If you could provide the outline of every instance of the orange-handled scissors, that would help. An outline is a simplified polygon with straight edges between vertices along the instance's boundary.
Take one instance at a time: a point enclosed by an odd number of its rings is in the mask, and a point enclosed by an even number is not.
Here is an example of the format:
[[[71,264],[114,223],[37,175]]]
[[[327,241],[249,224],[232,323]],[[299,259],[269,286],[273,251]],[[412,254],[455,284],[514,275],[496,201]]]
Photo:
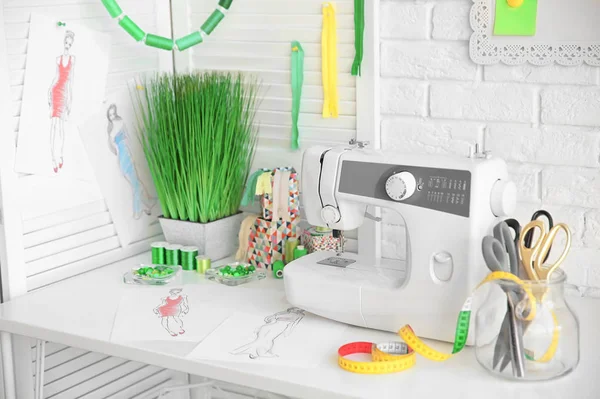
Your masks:
[[[521,232],[519,243],[519,247],[523,266],[530,280],[548,280],[550,276],[561,264],[565,259],[571,247],[571,233],[567,225],[563,223],[559,223],[547,231],[544,222],[537,220],[533,220],[525,226]],[[566,242],[564,250],[554,264],[544,266],[544,262],[550,250],[557,235],[561,230],[565,232],[566,236]],[[536,229],[539,230],[540,236],[537,241],[529,246],[525,243],[529,232],[534,233]]]

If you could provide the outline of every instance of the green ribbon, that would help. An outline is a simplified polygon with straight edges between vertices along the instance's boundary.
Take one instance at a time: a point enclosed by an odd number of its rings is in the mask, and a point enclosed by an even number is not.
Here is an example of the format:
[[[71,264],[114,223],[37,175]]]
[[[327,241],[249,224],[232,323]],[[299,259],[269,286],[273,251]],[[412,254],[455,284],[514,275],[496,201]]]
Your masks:
[[[291,81],[292,89],[292,139],[291,148],[296,151],[299,147],[299,134],[298,123],[304,76],[304,50],[298,41],[292,41],[291,45],[292,71],[291,70],[292,77]]]
[[[255,197],[257,181],[259,177],[265,170],[263,169],[259,169],[249,176],[247,185],[243,195],[241,205],[243,206],[247,206],[255,203]]]
[[[354,0],[354,13],[355,35],[355,56],[352,67],[352,72],[351,72],[353,76],[361,76],[361,66],[363,58],[364,46],[364,31],[365,21],[364,0]]]

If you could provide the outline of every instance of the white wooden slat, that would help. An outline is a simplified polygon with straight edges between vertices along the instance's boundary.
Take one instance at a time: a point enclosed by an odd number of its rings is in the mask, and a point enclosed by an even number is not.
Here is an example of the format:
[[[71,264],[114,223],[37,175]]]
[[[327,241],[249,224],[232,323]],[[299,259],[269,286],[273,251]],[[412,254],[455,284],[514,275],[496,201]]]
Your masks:
[[[161,241],[165,238],[160,234],[138,242],[134,243],[123,249],[119,248],[104,252],[98,255],[69,264],[63,266],[51,271],[50,273],[43,273],[32,276],[27,279],[27,289],[31,291],[64,279],[78,275],[89,271],[118,261],[125,258],[147,251],[151,243],[155,241]]]
[[[79,399],[99,399],[123,397],[129,397],[124,395],[129,395],[133,392],[138,392],[146,390],[155,380],[162,381],[165,377],[169,377],[168,371],[155,366],[143,365],[138,364],[138,368],[129,373],[123,373],[108,384],[100,387],[81,396]]]
[[[109,357],[109,356],[93,352],[89,352],[81,356],[75,358],[54,368],[46,370],[44,378],[45,378],[45,386],[51,385],[52,383],[80,370],[91,365]],[[49,393],[45,392],[45,396],[49,396]]]
[[[321,114],[305,114],[300,115],[298,125],[300,128],[305,127],[338,128],[353,129],[356,125],[356,117],[352,116],[340,116],[335,119],[332,118],[324,119]],[[261,124],[278,125],[291,125],[291,113],[271,111],[263,111],[259,110],[256,114],[256,118]]]
[[[107,208],[104,200],[98,200],[96,201],[82,204],[76,207],[31,219],[25,219],[23,222],[23,228],[24,234],[45,229],[65,223],[76,221],[98,214],[106,212]]]
[[[257,70],[248,68],[244,68],[244,73],[251,76],[256,77],[263,86],[268,86],[272,84],[277,84],[290,86],[291,78],[291,71],[271,71]],[[309,86],[320,86],[322,82],[322,72],[317,72],[305,71],[304,76],[304,85]],[[355,86],[356,78],[349,73],[338,73],[338,86],[352,88]],[[220,67],[217,71],[225,71],[238,72],[240,68],[228,68]],[[205,68],[200,69],[205,70]]]
[[[318,0],[304,0],[300,1],[294,0],[255,0],[251,2],[243,1],[234,3],[230,10],[230,14],[275,14],[322,15],[322,1]],[[191,1],[189,4],[191,13],[204,13],[211,12],[214,8],[214,4],[204,1]],[[349,14],[353,14],[353,1],[339,0],[334,3],[336,3],[336,10],[338,15]]]
[[[4,13],[5,25],[17,23],[29,22],[31,13],[33,12],[51,16],[55,16],[59,17],[64,21],[99,17],[110,17],[101,1],[80,4],[79,2],[72,4],[64,4],[57,7],[56,2],[33,7],[27,6],[22,2],[19,2],[17,6],[11,7],[6,5]],[[121,0],[119,3],[123,9],[128,9],[135,12],[131,15],[147,14],[154,15],[154,2],[148,1],[144,3],[144,7],[140,7],[139,1],[133,0]]]
[[[45,385],[44,390],[44,395],[47,399],[56,398],[60,398],[64,399],[66,397],[72,398],[75,396],[65,396],[60,394],[74,388],[81,384],[85,384],[95,376],[103,373],[128,361],[127,360],[114,357],[108,357],[89,365],[50,383]]]
[[[207,40],[207,41],[191,49],[196,60],[205,56],[229,56],[234,55],[239,57],[248,56],[255,57],[259,56],[270,57],[290,57],[291,52],[291,48],[290,44],[276,43],[252,42],[235,42],[215,41]],[[306,57],[320,57],[321,53],[321,44],[309,43],[301,43]],[[354,44],[338,44],[338,53],[340,57],[347,58],[353,58],[354,54]]]
[[[273,85],[263,86],[259,92],[262,97],[289,98],[291,97],[291,85],[271,84]],[[314,86],[304,85],[302,92],[302,99],[323,99],[323,88],[320,86]],[[338,87],[338,95],[340,101],[355,101],[355,96],[356,90],[352,87]]]
[[[45,351],[47,356],[51,355],[57,352],[65,349],[69,347],[68,346],[60,344],[49,342],[47,342],[45,347]],[[36,357],[35,348],[36,341],[33,339],[31,339],[31,354],[32,362],[35,362]]]
[[[53,255],[67,252],[71,250],[80,248],[80,247],[113,237],[117,234],[113,224],[103,226],[75,234],[51,242],[39,245],[26,249],[24,256],[25,262],[30,263],[44,258],[44,260]]]
[[[27,276],[29,277],[81,260],[86,259],[98,254],[116,249],[120,247],[118,237],[114,236],[109,238],[104,239],[69,250],[38,260],[26,263]]]
[[[65,347],[63,350],[50,354],[47,353],[44,362],[44,370],[50,370],[66,363],[84,355],[89,352],[84,350],[76,348],[69,347]],[[34,360],[34,377],[36,373],[35,364],[36,362]]]
[[[54,399],[65,399],[80,398],[90,392],[107,385],[108,384],[122,376],[130,373],[142,367],[142,364],[135,362],[122,360],[122,363],[117,363],[117,357],[112,362],[108,360],[101,362],[103,367],[107,367],[106,371],[102,371],[98,372],[95,370],[94,376],[81,383],[76,384],[52,397]],[[114,366],[108,369],[112,365]]]
[[[118,25],[117,21],[106,17],[106,15],[102,15],[95,18],[75,19],[71,19],[66,22],[75,22],[82,23],[91,29],[103,32],[123,32],[122,28]],[[27,39],[29,32],[29,17],[27,20],[22,22],[7,24],[7,39]],[[151,14],[139,13],[129,15],[142,27],[149,32],[155,31],[156,25],[155,16]],[[56,12],[54,15],[58,15]]]
[[[289,71],[291,68],[291,57],[257,57],[223,56],[219,57],[207,56],[201,56],[196,63],[206,69],[231,69],[238,68],[241,70],[248,68],[263,70],[284,71]],[[305,71],[321,71],[322,67],[320,58],[306,57],[304,67]],[[349,58],[338,58],[338,71],[350,73],[353,59]]]
[[[158,394],[156,396],[148,397],[147,396],[148,392],[158,388],[162,388],[172,386],[176,384],[175,382],[169,379],[165,380],[165,381],[155,384],[145,391],[135,395],[129,397],[129,399],[153,399],[157,398]]]
[[[102,226],[106,225],[111,223],[111,218],[109,212],[105,211],[74,221],[56,225],[24,235],[24,245],[26,249],[74,234],[81,232],[86,231]]]
[[[291,112],[292,108],[292,100],[288,98],[262,98],[260,105],[260,109],[264,111],[270,111]],[[311,113],[316,114],[322,112],[323,105],[322,101],[312,100],[305,100],[301,102],[300,113]],[[339,103],[339,114],[342,115],[352,116],[356,115],[356,102],[349,102],[343,101]]]
[[[321,29],[300,29],[270,30],[265,28],[260,30],[256,29],[241,29],[223,29],[215,30],[209,39],[217,41],[236,41],[259,42],[280,42],[289,43],[293,40],[297,40],[303,43],[320,43],[322,34]],[[347,29],[339,29],[337,33],[338,44],[354,44],[354,31]]]
[[[313,128],[302,128],[300,131],[300,145],[302,150],[311,145],[328,145],[333,146],[348,143],[351,139],[355,137],[355,131],[349,129],[345,130],[339,129],[327,129],[327,135],[323,135],[323,129]],[[291,127],[275,126],[277,127],[269,127],[261,126],[261,133],[258,142],[258,147],[266,148],[289,149],[291,144]]]
[[[241,27],[254,28],[262,28],[265,26],[272,28],[295,28],[314,27],[322,22],[322,15],[284,15],[262,14],[240,14],[235,12],[235,6],[232,6],[232,12],[228,13],[226,18],[228,26],[237,28]],[[339,15],[336,22],[339,29],[354,29],[354,20],[353,15],[345,14]],[[204,21],[209,17],[210,13],[192,13],[190,17],[191,21]]]

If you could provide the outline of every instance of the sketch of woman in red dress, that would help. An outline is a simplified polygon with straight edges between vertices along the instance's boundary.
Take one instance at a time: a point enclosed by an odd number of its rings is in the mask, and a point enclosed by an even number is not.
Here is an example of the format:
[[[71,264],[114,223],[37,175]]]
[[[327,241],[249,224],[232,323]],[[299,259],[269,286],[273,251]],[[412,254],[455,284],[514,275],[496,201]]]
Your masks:
[[[51,126],[50,135],[50,147],[54,172],[57,173],[62,167],[64,162],[63,157],[64,142],[65,138],[64,129],[64,123],[71,111],[74,74],[75,56],[70,55],[69,51],[73,44],[75,34],[71,31],[66,31],[64,39],[64,53],[56,58],[57,69],[55,77],[48,91],[48,101],[50,109]]]
[[[187,299],[187,295],[181,295],[182,289],[180,288],[174,288],[169,291],[169,296],[161,299],[162,301],[160,305],[153,309],[154,313],[158,315],[161,319],[161,325],[171,336],[176,337],[178,334],[181,335],[185,333],[182,317],[189,312],[189,307]],[[174,328],[179,330],[177,333],[172,330]]]

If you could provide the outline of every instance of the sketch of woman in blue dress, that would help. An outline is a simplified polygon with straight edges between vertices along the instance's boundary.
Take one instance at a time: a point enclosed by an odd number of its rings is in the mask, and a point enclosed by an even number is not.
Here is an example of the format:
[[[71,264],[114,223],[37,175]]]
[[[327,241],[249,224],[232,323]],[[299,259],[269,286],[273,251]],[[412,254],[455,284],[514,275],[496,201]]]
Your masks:
[[[267,316],[264,320],[266,323],[255,330],[255,340],[232,351],[231,354],[238,355],[246,355],[251,359],[257,359],[263,357],[270,358],[279,356],[272,352],[275,341],[281,336],[288,337],[303,318],[305,314],[304,310],[295,307]]]
[[[139,176],[129,145],[129,139],[124,121],[117,113],[117,107],[114,103],[107,108],[108,130],[107,128],[109,149],[118,157],[119,166],[123,176],[129,183],[132,189],[133,197],[133,217],[138,220],[143,214],[150,215],[152,207],[156,204],[156,200],[150,197],[144,185]]]

